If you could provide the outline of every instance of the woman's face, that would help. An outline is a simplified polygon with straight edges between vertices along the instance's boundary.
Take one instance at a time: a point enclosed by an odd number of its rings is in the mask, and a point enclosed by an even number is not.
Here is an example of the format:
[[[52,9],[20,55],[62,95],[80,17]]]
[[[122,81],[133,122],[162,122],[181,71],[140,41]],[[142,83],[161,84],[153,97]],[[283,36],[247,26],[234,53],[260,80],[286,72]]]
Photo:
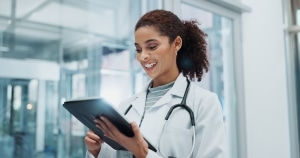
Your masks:
[[[154,27],[148,26],[138,28],[135,33],[135,37],[136,57],[145,71],[149,77],[153,79],[153,87],[159,86],[173,81],[176,79],[179,74],[179,71],[176,64],[176,58],[177,52],[180,48],[182,43],[181,39],[179,36],[170,44],[167,36],[160,35],[158,31],[156,31]]]

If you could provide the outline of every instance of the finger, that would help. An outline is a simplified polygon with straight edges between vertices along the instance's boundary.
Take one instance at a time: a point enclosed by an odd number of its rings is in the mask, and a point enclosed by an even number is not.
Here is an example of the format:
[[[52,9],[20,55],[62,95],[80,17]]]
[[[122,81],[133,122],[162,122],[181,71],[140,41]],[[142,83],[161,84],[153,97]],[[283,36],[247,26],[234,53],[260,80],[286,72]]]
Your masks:
[[[148,149],[148,144],[147,143],[142,135],[138,126],[135,122],[132,122],[131,125],[132,129],[134,133],[134,137],[136,138],[144,144],[144,147],[145,145]]]
[[[101,120],[99,119],[94,119],[94,121],[96,124],[100,124],[101,122]]]
[[[121,135],[120,134],[119,130],[115,127],[115,125],[110,122],[106,117],[100,117],[101,121],[105,124],[106,128],[107,128],[106,131],[109,135],[111,137],[115,139],[117,138],[117,135]]]
[[[102,120],[94,120],[95,123],[98,128],[99,128],[104,132],[107,128],[105,124]]]
[[[103,143],[99,140],[91,139],[90,137],[86,136],[85,138],[85,142],[88,144],[98,144]]]
[[[104,130],[108,129],[107,125],[101,120],[100,119],[96,119],[93,121],[97,124],[95,125],[102,130]]]
[[[94,131],[89,130],[86,135],[88,137],[94,140],[101,141],[102,140],[98,135],[93,132]]]
[[[98,136],[96,137],[92,137],[87,135],[85,138],[85,140],[92,140],[96,142],[98,142],[102,144],[104,141],[102,140],[103,139]]]
[[[101,120],[106,124],[107,128],[111,130],[112,131],[118,130],[117,129],[106,117],[100,117]]]
[[[101,137],[100,137],[92,131],[90,130],[89,130],[86,135],[85,140],[90,140],[90,139],[97,142],[102,143],[104,142]]]
[[[97,127],[101,129],[104,134],[104,136],[110,138],[110,139],[114,139],[114,135],[112,131],[111,131],[106,123],[102,120],[97,120],[94,122],[98,122],[96,124]]]
[[[129,123],[131,124],[132,129],[134,133],[134,136],[141,137],[143,136],[141,135],[138,125],[134,122]]]

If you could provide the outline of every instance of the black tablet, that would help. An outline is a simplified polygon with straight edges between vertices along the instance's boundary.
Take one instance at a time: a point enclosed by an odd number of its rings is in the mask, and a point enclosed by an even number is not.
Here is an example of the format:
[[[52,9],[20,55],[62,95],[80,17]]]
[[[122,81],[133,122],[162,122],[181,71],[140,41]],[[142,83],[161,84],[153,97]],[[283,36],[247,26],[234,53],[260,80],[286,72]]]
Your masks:
[[[94,122],[95,117],[104,116],[112,122],[120,132],[129,137],[135,136],[134,135],[131,126],[127,120],[110,104],[108,102],[101,98],[87,98],[83,99],[77,99],[71,100],[64,102],[63,107],[66,109],[75,117],[88,128],[98,135],[100,137],[109,145],[116,150],[127,150],[119,144],[112,140],[104,136],[102,131],[98,128],[96,126]],[[156,150],[154,146],[150,144],[148,140],[144,138],[147,142],[150,149],[156,152]]]

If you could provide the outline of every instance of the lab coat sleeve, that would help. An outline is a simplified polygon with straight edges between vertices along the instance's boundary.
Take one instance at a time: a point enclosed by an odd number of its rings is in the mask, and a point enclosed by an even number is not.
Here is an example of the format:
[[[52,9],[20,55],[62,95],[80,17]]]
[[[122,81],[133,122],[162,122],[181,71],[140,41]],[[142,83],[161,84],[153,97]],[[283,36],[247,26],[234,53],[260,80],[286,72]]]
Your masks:
[[[85,158],[95,158],[95,156],[88,151],[86,151]]]
[[[148,152],[148,156],[147,154],[146,158],[164,158],[160,156],[155,152],[151,150],[149,150]]]
[[[116,157],[116,150],[115,150],[105,143],[103,143],[101,147],[101,149],[99,153],[97,158],[114,158]],[[86,153],[86,157],[84,158],[95,158],[97,157],[94,157],[88,150]]]
[[[217,95],[213,93],[213,94],[209,93],[205,98],[204,96],[205,100],[199,102],[196,118],[196,143],[194,152],[192,157],[203,158],[227,158],[227,148],[225,126],[223,119],[222,108],[218,99]]]
[[[146,158],[164,158],[162,157],[161,157],[151,150],[150,149]],[[101,152],[103,153],[100,152],[97,158],[104,158],[108,156],[107,154],[109,153],[107,153]],[[95,158],[88,150],[86,153],[86,157],[84,158]],[[110,156],[108,157],[114,156],[110,154]]]
[[[88,151],[86,151],[86,157],[84,158],[96,158]]]

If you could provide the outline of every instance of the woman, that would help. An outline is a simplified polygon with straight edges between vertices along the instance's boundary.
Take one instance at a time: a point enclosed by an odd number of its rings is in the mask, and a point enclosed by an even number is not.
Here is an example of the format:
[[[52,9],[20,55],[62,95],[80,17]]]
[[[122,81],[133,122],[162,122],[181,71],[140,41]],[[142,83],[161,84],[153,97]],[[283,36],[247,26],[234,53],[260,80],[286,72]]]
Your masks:
[[[144,90],[125,101],[119,106],[120,111],[125,112],[125,116],[131,123],[132,128],[134,132],[134,137],[127,137],[122,134],[104,117],[95,120],[96,125],[103,131],[105,135],[123,146],[128,151],[116,151],[105,143],[96,135],[92,131],[88,131],[85,140],[88,150],[87,157],[111,158],[116,157],[120,158],[127,157],[145,158],[171,157],[183,158],[187,157],[200,158],[222,158],[226,157],[226,142],[224,124],[222,117],[222,113],[221,106],[216,95],[195,85],[191,80],[201,81],[203,74],[208,71],[209,64],[207,54],[207,44],[205,40],[206,34],[198,28],[198,24],[195,20],[187,21],[181,21],[176,15],[169,11],[161,10],[154,10],[147,13],[140,18],[135,27],[135,37],[136,57],[151,80]],[[183,102],[186,99],[187,108],[175,108],[169,118],[166,124],[164,124],[165,117],[172,106]],[[193,127],[191,123],[191,119],[188,109],[193,112],[195,123],[195,134],[193,134]],[[157,152],[148,149],[148,143],[142,138],[144,137],[157,148]]]

